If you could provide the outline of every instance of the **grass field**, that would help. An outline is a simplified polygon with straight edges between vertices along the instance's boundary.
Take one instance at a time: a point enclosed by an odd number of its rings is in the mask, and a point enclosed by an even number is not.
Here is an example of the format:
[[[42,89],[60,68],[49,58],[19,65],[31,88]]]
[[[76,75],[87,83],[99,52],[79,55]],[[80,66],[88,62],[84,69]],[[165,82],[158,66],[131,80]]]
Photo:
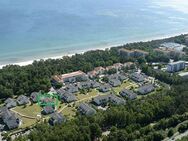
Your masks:
[[[15,111],[20,113],[24,115],[35,117],[37,117],[37,115],[41,113],[41,107],[39,105],[35,104],[31,105],[27,105],[26,107],[22,106],[18,106],[14,108]]]
[[[30,126],[36,123],[38,121],[34,119],[30,119],[22,117],[21,116],[22,124],[19,128],[25,128]]]
[[[122,83],[122,85],[118,87],[114,87],[113,89],[117,95],[122,89],[126,88],[129,89],[132,87],[135,88],[137,87],[137,84],[133,82],[128,81],[124,81],[126,82]]]

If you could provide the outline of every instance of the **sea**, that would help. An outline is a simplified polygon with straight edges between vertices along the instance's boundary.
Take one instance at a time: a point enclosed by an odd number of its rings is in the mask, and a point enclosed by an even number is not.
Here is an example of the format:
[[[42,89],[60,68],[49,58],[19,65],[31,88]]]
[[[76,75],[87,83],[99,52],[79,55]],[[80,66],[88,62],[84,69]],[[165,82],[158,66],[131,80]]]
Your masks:
[[[188,0],[0,0],[0,66],[11,64],[26,64],[31,62],[36,59],[51,58],[55,58],[66,55],[83,52],[88,50],[103,49],[112,46],[121,45],[130,42],[150,40],[172,36],[185,33],[188,33]]]

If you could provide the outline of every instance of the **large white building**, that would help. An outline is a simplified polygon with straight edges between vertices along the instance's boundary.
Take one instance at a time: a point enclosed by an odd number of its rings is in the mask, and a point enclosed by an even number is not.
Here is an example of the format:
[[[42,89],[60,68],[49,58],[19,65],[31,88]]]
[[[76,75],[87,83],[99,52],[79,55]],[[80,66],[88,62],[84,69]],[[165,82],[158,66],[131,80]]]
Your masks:
[[[178,62],[173,62],[168,64],[167,67],[167,71],[170,72],[177,72],[181,70],[185,69],[185,61],[176,61]]]

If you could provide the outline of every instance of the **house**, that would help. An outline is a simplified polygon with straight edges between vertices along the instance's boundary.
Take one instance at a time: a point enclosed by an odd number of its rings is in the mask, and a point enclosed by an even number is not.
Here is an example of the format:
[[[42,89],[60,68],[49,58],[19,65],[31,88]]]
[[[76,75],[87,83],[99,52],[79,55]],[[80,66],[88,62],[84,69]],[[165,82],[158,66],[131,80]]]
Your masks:
[[[108,84],[102,84],[104,85],[100,85],[100,87],[98,89],[99,91],[104,93],[110,91],[111,90],[111,86]]]
[[[121,81],[117,79],[110,79],[109,82],[110,85],[114,87],[116,87],[121,85]]]
[[[59,113],[55,112],[56,113],[53,113],[50,115],[49,124],[53,126],[54,125],[58,125],[64,122],[66,122],[66,118],[61,114],[63,113]]]
[[[121,81],[122,82],[128,78],[123,74],[122,73],[116,74],[118,73],[114,74],[113,74],[108,77],[109,81],[111,79],[116,79]]]
[[[184,47],[187,47],[184,45],[172,42],[165,42],[167,43],[163,43],[159,46],[162,48],[174,49],[174,50],[178,51],[182,51]]]
[[[143,75],[138,73],[132,73],[130,76],[130,78],[134,81],[139,82],[143,82],[145,79]]]
[[[45,115],[54,113],[55,110],[54,109],[52,106],[44,106],[42,112],[41,113]]]
[[[109,95],[109,102],[113,103],[111,104],[120,105],[125,105],[126,103],[126,101],[124,99],[117,96],[113,94]]]
[[[56,75],[52,77],[52,81],[57,82],[64,83],[68,82],[69,83],[73,83],[77,81],[84,81],[88,79],[87,75],[83,72],[81,71],[77,71],[75,72],[69,73],[61,75]]]
[[[100,83],[95,81],[92,81],[91,84],[91,88],[96,88],[100,87]]]
[[[87,104],[85,103],[81,103],[78,108],[78,111],[82,114],[87,116],[91,116],[95,114],[96,112],[96,110],[91,107]]]
[[[17,103],[15,99],[9,98],[4,101],[6,102],[4,102],[6,107],[8,108],[12,108],[17,106]]]
[[[31,101],[34,103],[36,103],[38,100],[38,98],[40,94],[39,92],[32,92],[30,96]]]
[[[62,98],[60,99],[68,103],[72,102],[77,100],[76,96],[70,93],[64,93],[66,94],[62,94],[60,98]]]
[[[91,85],[92,81],[84,81],[86,82],[82,82],[78,83],[78,88],[81,89],[87,89],[91,88]]]
[[[117,63],[113,64],[114,68],[118,71],[118,70],[122,69],[123,65],[122,63]]]
[[[97,105],[97,106],[106,105],[107,103],[111,103],[117,105],[122,105],[126,104],[126,101],[124,99],[114,95],[115,94],[110,94],[106,95],[100,96],[93,98],[92,102],[93,100],[93,103]]]
[[[16,115],[9,110],[8,109],[7,107],[2,107],[0,110],[0,118],[1,118],[3,122],[9,130],[15,129],[15,128],[19,127],[20,123],[20,119],[16,117]]]
[[[92,99],[92,102],[98,106],[105,105],[109,102],[109,95],[100,95],[102,96],[98,96]]]
[[[138,93],[144,95],[149,93],[155,90],[154,86],[152,84],[148,84],[144,86],[142,86],[139,88],[138,89]]]
[[[63,89],[69,93],[75,93],[79,91],[78,86],[77,86],[73,84],[68,84],[70,85],[65,85],[67,86]]]
[[[30,102],[28,97],[23,95],[20,95],[17,99],[18,106],[19,105],[25,105],[29,103]]]
[[[119,94],[124,97],[126,97],[131,100],[136,99],[137,98],[137,94],[132,91],[127,89],[123,89]]]
[[[88,71],[88,76],[91,78],[97,77],[96,76],[104,73],[105,72],[105,68],[104,68],[100,66],[100,67],[93,68],[95,69],[93,70],[89,72]]]

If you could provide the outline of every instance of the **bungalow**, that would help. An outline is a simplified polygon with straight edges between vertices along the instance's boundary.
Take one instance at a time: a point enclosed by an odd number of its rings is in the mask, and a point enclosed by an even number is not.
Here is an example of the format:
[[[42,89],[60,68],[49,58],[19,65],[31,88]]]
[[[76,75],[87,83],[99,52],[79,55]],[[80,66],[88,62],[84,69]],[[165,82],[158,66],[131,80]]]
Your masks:
[[[66,94],[61,95],[61,100],[62,100],[68,103],[72,102],[77,100],[76,96],[70,93],[64,93]]]
[[[104,93],[110,91],[111,87],[109,84],[103,84],[105,85],[101,85],[98,89],[99,91]]]
[[[139,82],[143,82],[145,80],[144,76],[138,73],[132,73],[130,76],[130,78],[134,81]]]
[[[8,111],[7,107],[2,107],[0,110],[0,118],[1,118],[3,122],[9,130],[17,128],[20,124],[20,119],[16,117],[14,113],[12,113],[9,109]]]
[[[91,116],[95,114],[96,112],[96,110],[91,107],[87,104],[85,103],[81,103],[78,108],[78,111],[82,114],[87,116]]]
[[[123,89],[119,94],[124,97],[126,97],[131,100],[136,99],[137,98],[137,94],[132,91],[127,89]]]
[[[38,96],[41,94],[38,92],[32,92],[30,96],[31,101],[34,103],[36,103],[38,99]]]
[[[53,125],[57,125],[62,123],[65,122],[66,122],[66,118],[61,114],[63,113],[59,113],[55,112],[56,113],[51,114],[49,121],[49,124],[53,126]]]
[[[45,115],[49,114],[54,113],[55,110],[54,109],[52,106],[46,106],[42,108],[44,109],[40,112]]]
[[[79,91],[78,88],[78,86],[71,84],[68,85],[67,84],[64,90],[70,93],[75,93]]]
[[[116,87],[121,85],[121,81],[117,79],[110,79],[109,82],[110,85],[114,87]]]
[[[148,84],[139,88],[138,89],[138,93],[144,95],[149,93],[155,90],[154,86],[152,84]]]
[[[25,95],[20,95],[17,99],[18,106],[19,105],[25,105],[29,103],[30,102],[28,97],[24,96]]]
[[[8,108],[12,108],[17,106],[17,103],[15,99],[9,98],[5,100],[5,106]]]
[[[74,72],[61,75],[56,75],[52,77],[52,81],[56,82],[67,83],[65,82],[72,83],[73,83],[77,81],[84,81],[88,79],[85,73],[81,71],[78,71]]]

